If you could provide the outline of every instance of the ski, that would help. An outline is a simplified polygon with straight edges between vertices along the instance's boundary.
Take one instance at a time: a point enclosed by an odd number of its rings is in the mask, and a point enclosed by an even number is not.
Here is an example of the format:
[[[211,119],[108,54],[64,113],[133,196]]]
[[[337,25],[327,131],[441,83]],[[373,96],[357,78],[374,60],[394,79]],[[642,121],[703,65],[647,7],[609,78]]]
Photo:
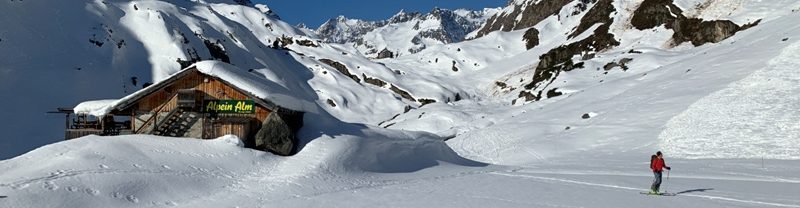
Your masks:
[[[674,193],[660,193],[656,194],[647,192],[640,192],[640,194],[650,195],[657,196],[676,196],[676,194]]]

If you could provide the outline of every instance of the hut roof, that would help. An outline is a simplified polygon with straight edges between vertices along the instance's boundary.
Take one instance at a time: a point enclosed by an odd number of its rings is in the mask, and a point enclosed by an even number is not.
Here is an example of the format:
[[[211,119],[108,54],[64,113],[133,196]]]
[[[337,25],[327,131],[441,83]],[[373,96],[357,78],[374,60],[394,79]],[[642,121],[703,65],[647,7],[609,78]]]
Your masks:
[[[194,64],[168,77],[149,86],[120,99],[86,101],[75,106],[74,111],[77,114],[86,114],[100,117],[108,114],[115,110],[123,110],[133,105],[139,100],[152,93],[165,87],[169,84],[189,74],[189,72],[194,71],[217,78],[223,82],[253,98],[255,102],[271,110],[286,109],[297,111],[302,109],[306,102],[290,96],[291,92],[287,89],[279,84],[274,82],[255,72],[244,70],[232,65],[223,62],[215,61],[203,61]]]

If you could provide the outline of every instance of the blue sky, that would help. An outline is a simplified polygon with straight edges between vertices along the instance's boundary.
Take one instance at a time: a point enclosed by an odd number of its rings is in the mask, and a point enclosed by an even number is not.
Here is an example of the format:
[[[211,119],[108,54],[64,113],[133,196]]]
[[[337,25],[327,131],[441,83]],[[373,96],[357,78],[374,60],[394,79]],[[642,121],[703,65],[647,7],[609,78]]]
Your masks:
[[[402,9],[406,11],[430,12],[434,7],[450,9],[466,8],[476,10],[489,7],[504,7],[508,0],[251,0],[256,4],[266,4],[272,9],[285,21],[293,25],[303,22],[311,28],[316,28],[329,19],[342,15],[351,18],[370,20],[378,20],[387,19],[395,14]]]

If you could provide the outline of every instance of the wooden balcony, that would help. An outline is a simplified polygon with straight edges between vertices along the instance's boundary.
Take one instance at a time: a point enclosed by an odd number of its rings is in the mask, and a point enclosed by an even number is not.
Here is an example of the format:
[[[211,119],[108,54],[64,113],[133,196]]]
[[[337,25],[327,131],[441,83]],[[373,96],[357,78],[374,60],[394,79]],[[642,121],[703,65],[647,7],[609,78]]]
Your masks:
[[[127,135],[132,134],[134,133],[130,130],[126,130],[114,129],[110,130],[92,129],[67,129],[65,132],[65,139],[68,140],[77,138],[89,135],[112,136],[115,135]]]

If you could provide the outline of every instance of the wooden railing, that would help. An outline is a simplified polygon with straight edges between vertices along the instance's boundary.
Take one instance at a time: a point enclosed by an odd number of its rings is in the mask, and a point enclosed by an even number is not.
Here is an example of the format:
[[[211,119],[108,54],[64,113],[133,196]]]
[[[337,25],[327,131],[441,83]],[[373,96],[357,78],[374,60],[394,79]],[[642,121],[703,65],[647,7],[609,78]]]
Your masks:
[[[65,132],[65,140],[68,140],[77,138],[90,135],[108,136],[123,135],[127,135],[132,133],[132,131],[131,130],[123,129],[111,129],[107,130],[97,129],[67,129]]]
[[[154,134],[157,130],[167,122],[177,113],[179,113],[180,108],[175,108],[168,112],[164,119],[162,121],[158,122],[153,122],[156,123],[156,124],[152,130],[151,129],[150,134]]]
[[[94,134],[95,135],[103,135],[103,130],[99,129],[67,129],[65,133],[65,139],[68,140],[85,136]]]
[[[172,100],[177,98],[177,93],[174,95],[169,99],[165,102],[161,104],[161,106],[156,109],[153,113],[154,113],[149,119],[142,124],[140,128],[136,129],[133,134],[138,134],[142,133],[143,129],[144,129],[149,126],[147,125],[152,125],[156,123],[158,115],[164,107],[171,102],[172,102]],[[131,119],[136,119],[135,117]]]

